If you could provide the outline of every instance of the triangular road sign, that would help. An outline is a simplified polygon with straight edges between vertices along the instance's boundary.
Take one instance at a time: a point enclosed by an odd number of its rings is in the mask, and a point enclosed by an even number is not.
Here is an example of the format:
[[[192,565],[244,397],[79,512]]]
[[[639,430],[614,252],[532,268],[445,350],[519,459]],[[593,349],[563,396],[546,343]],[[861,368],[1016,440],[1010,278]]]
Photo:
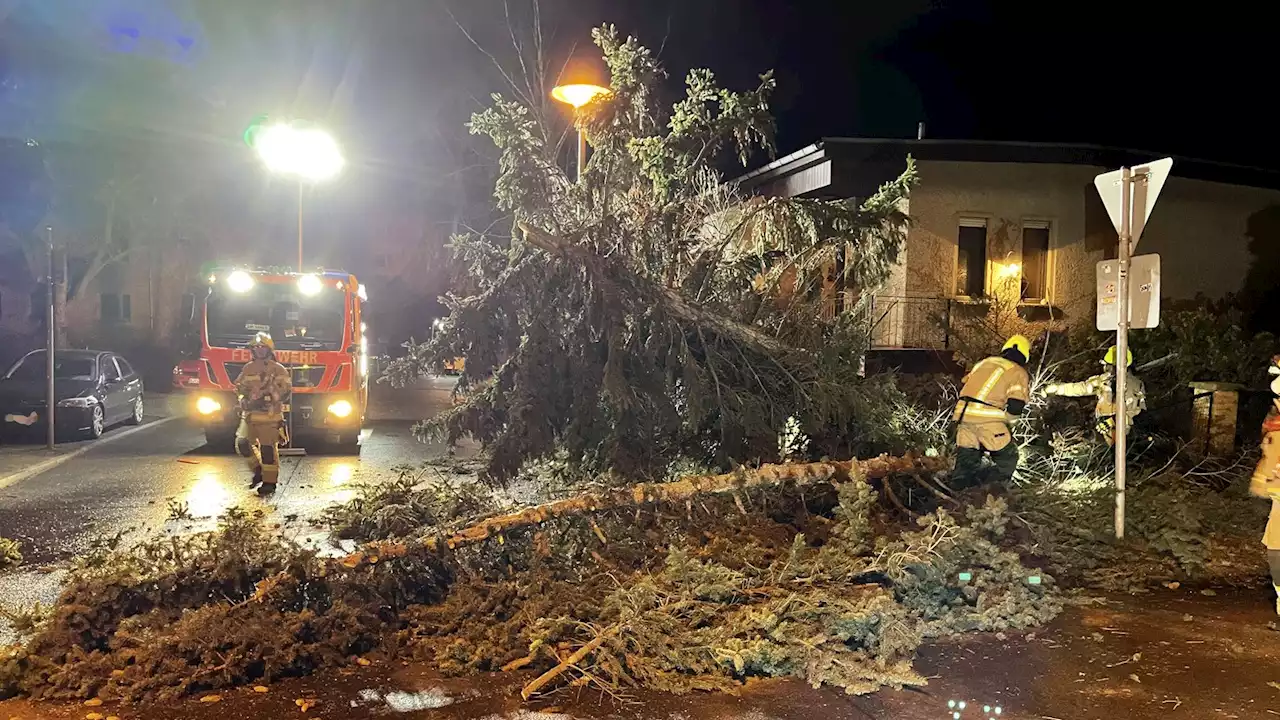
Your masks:
[[[1165,158],[1131,168],[1132,180],[1131,187],[1131,246],[1136,246],[1157,199],[1170,172],[1173,162],[1173,158]],[[1122,169],[1096,175],[1095,185],[1117,232],[1120,232],[1122,221],[1121,215],[1122,205],[1121,188],[1122,184]]]

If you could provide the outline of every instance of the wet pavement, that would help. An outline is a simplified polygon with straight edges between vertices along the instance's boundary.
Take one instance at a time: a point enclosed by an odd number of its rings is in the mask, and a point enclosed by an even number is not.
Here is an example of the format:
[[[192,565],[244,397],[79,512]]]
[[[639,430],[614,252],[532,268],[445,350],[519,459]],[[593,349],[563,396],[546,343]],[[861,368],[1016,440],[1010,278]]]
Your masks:
[[[915,665],[928,679],[928,685],[853,697],[829,688],[814,689],[795,679],[749,681],[738,693],[696,693],[678,696],[621,689],[609,695],[585,688],[564,690],[522,703],[519,689],[534,676],[522,671],[443,679],[430,665],[369,657],[368,664],[254,688],[231,689],[208,698],[145,706],[111,704],[89,709],[80,704],[15,700],[0,703],[0,717],[42,720],[86,717],[88,711],[125,720],[260,720],[297,717],[318,718],[434,720],[791,720],[842,720],[860,718],[879,720],[1112,720],[1269,720],[1280,716],[1280,633],[1266,626],[1275,617],[1265,591],[1227,591],[1211,596],[1186,588],[1142,597],[1113,596],[1071,607],[1051,625],[1031,633],[967,635],[924,645]]]
[[[927,686],[854,697],[791,680],[753,680],[737,694],[664,695],[623,690],[612,696],[577,688],[522,704],[518,691],[532,676],[519,672],[442,679],[430,665],[369,657],[369,664],[276,683],[259,693],[246,687],[219,693],[217,702],[202,703],[198,697],[166,705],[90,707],[75,704],[14,700],[0,703],[0,719],[46,720],[87,717],[214,720],[302,717],[539,720],[629,718],[641,720],[926,719],[1076,720],[1089,718],[1266,720],[1280,717],[1280,637],[1269,589],[1214,591],[1185,587],[1144,596],[1096,598],[1072,607],[1050,626],[1029,634],[971,635],[923,646],[915,665],[930,680]],[[324,534],[309,521],[328,504],[350,497],[354,483],[393,475],[395,466],[418,463],[444,451],[443,446],[417,444],[410,432],[411,422],[447,407],[450,382],[436,379],[404,392],[379,388],[360,455],[314,455],[283,459],[279,492],[266,502],[247,488],[247,472],[238,456],[210,452],[198,430],[178,420],[93,447],[52,470],[0,489],[0,534],[21,539],[29,561],[16,571],[0,574],[0,603],[12,606],[54,600],[67,564],[95,535],[152,530],[184,532],[211,527],[215,515],[233,505],[267,509],[294,538],[319,539]],[[192,519],[170,520],[170,502],[184,504]],[[0,627],[0,644],[9,641]]]
[[[95,538],[123,533],[130,538],[157,531],[190,532],[212,528],[218,515],[230,507],[267,510],[292,538],[322,542],[325,534],[311,522],[329,505],[350,499],[356,483],[394,475],[397,466],[418,464],[445,451],[443,445],[418,443],[410,431],[412,423],[448,407],[453,380],[429,379],[412,388],[396,391],[381,385],[374,389],[359,454],[317,454],[281,458],[280,480],[275,496],[262,500],[248,485],[249,473],[239,455],[206,447],[201,429],[181,418],[114,439],[109,432],[101,442],[72,446],[80,454],[45,472],[0,487],[0,535],[20,541],[25,563],[16,570],[0,574],[0,604],[10,607],[55,600],[64,564],[84,551]],[[32,459],[46,458],[43,448],[29,446],[0,450],[32,455]],[[9,641],[0,620],[0,643]]]

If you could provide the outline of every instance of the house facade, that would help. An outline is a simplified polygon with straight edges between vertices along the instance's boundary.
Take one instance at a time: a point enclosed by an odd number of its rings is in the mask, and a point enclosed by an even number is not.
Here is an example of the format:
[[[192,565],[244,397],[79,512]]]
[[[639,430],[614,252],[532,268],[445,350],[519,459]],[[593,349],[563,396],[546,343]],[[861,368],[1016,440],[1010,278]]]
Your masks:
[[[1052,323],[1069,328],[1094,324],[1096,264],[1115,255],[1118,238],[1092,181],[1100,173],[1157,159],[1155,154],[1090,146],[930,140],[825,139],[740,178],[742,189],[760,196],[865,197],[904,169],[908,155],[915,159],[919,178],[906,210],[912,219],[905,250],[887,285],[875,296],[873,344],[881,348],[950,349],[957,325],[986,314],[994,302],[1009,308],[1027,323]],[[1280,173],[1177,158],[1135,253],[1161,255],[1161,296],[1172,299],[1218,298],[1235,293],[1265,295],[1280,269],[1267,259],[1280,247]]]

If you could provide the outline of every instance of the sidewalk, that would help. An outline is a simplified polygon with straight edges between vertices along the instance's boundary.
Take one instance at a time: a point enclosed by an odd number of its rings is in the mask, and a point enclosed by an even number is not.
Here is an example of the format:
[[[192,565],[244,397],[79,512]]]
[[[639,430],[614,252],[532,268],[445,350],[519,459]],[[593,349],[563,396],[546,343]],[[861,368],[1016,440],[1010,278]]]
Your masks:
[[[53,450],[49,450],[39,438],[13,443],[0,443],[0,489],[54,467],[96,446],[127,435],[136,428],[128,426],[115,426],[108,429],[99,440],[86,440],[59,441]],[[144,428],[152,424],[181,416],[181,396],[173,393],[165,394],[156,393],[145,396],[145,413],[143,424],[137,428]]]

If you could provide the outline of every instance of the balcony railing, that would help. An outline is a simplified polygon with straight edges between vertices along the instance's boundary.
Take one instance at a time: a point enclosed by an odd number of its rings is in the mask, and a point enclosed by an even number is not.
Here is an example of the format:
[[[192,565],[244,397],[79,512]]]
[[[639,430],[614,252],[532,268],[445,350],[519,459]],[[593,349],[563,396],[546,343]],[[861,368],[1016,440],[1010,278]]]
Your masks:
[[[940,350],[951,349],[952,339],[951,328],[953,299],[934,297],[874,296],[868,306],[868,322],[872,349],[929,349]]]

